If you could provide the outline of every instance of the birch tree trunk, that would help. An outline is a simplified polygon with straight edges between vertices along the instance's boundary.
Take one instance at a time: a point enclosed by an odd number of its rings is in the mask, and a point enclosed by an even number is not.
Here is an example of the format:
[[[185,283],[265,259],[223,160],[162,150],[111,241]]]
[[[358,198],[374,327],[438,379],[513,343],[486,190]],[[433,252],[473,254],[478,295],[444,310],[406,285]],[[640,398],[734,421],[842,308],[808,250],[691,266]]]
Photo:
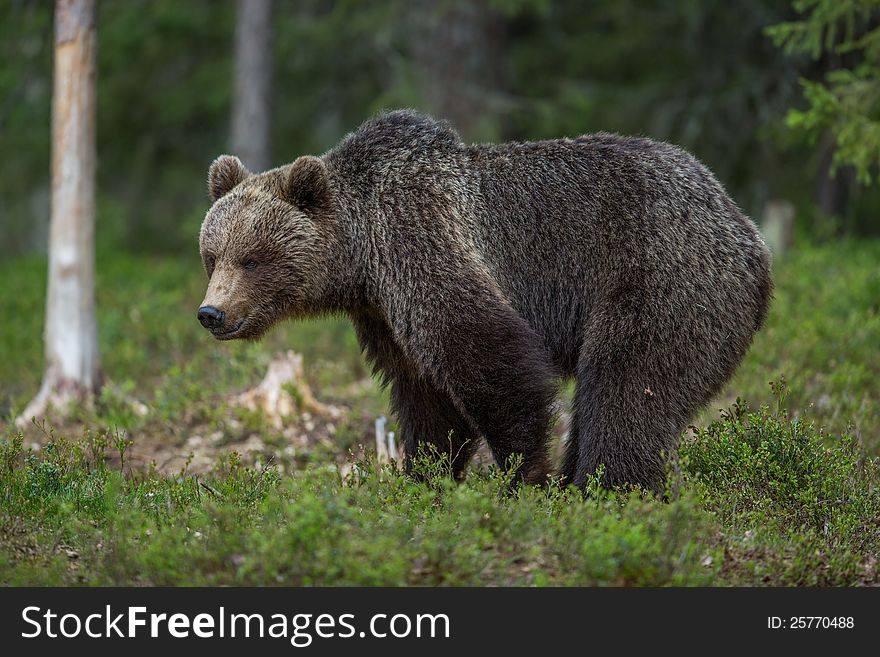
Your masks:
[[[272,45],[272,0],[238,0],[235,44],[235,75],[232,124],[232,150],[251,171],[264,171],[270,167],[271,157],[269,138],[273,62]]]
[[[19,425],[44,414],[50,405],[62,410],[73,399],[87,398],[96,391],[100,383],[100,367],[95,310],[94,200],[96,155],[95,122],[96,69],[95,0],[57,0],[55,14],[55,43],[52,118],[52,186],[47,303],[45,321],[45,370],[41,390],[19,418]]]

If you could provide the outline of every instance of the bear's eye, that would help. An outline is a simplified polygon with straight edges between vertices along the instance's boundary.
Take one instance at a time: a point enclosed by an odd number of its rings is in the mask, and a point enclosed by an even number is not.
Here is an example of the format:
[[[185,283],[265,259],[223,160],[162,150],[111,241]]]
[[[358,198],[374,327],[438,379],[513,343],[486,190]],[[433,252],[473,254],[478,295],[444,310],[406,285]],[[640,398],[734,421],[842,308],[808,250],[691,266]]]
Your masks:
[[[212,255],[207,255],[205,259],[205,265],[209,279],[213,273],[216,263],[216,258]]]
[[[253,270],[256,268],[257,264],[255,260],[251,259],[250,259],[244,262],[244,268],[247,270]]]

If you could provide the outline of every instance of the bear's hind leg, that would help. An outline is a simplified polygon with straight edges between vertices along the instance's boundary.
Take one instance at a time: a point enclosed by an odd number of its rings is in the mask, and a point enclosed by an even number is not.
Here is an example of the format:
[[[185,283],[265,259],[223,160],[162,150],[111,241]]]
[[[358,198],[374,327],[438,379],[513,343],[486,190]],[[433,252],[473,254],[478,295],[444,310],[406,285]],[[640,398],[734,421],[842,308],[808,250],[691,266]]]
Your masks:
[[[568,477],[566,481],[580,487],[585,485],[588,476],[595,474],[600,465],[604,466],[602,484],[608,488],[628,483],[661,493],[664,484],[666,459],[675,452],[680,434],[686,426],[688,415],[678,403],[675,383],[651,369],[648,362],[636,359],[628,362],[602,364],[583,359],[578,368],[573,423],[576,427],[576,439],[569,441],[562,474]]]
[[[567,463],[577,462],[572,482],[580,488],[599,465],[604,465],[603,485],[610,487],[630,482],[660,493],[665,482],[667,460],[675,456],[680,436],[697,410],[711,400],[729,378],[744,354],[751,336],[751,327],[728,317],[695,312],[692,317],[680,309],[694,306],[689,298],[643,299],[637,294],[615,291],[607,304],[596,304],[588,324],[578,361],[574,416],[578,440],[571,443]]]

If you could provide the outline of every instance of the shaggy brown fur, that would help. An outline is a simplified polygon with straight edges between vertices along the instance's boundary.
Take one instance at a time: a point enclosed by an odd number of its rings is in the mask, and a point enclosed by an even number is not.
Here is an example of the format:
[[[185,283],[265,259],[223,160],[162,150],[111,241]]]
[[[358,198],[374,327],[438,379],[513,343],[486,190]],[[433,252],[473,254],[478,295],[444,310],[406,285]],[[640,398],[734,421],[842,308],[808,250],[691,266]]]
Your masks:
[[[708,402],[731,376],[766,316],[772,288],[769,253],[753,223],[741,213],[709,171],[690,155],[662,142],[605,134],[540,142],[466,146],[448,124],[408,111],[396,111],[368,121],[321,158],[307,156],[266,173],[251,176],[235,157],[223,156],[210,167],[209,186],[214,203],[201,230],[201,249],[210,281],[205,303],[223,312],[222,325],[211,327],[217,338],[257,338],[278,319],[336,311],[350,315],[364,352],[390,389],[410,465],[420,443],[432,443],[452,456],[455,477],[460,477],[480,438],[485,438],[500,464],[516,453],[524,458],[518,474],[527,482],[544,482],[550,470],[547,445],[558,378],[576,378],[574,413],[562,475],[577,486],[604,463],[606,484],[636,483],[655,489],[663,485],[663,453],[674,454],[679,436],[697,409]]]

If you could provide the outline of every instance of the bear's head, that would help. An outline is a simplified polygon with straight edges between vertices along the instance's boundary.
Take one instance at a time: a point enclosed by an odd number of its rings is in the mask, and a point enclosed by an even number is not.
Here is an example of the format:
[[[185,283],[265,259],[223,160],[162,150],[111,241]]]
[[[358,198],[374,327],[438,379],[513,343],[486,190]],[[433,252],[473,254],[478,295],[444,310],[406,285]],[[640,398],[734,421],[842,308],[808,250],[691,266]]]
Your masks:
[[[208,289],[197,318],[217,339],[259,338],[276,322],[288,317],[319,310],[328,287],[333,284],[328,274],[337,242],[335,211],[327,170],[322,159],[310,156],[302,156],[292,164],[260,174],[251,174],[237,157],[225,155],[215,160],[209,169],[208,188],[213,203],[200,229],[200,252],[208,279]]]

